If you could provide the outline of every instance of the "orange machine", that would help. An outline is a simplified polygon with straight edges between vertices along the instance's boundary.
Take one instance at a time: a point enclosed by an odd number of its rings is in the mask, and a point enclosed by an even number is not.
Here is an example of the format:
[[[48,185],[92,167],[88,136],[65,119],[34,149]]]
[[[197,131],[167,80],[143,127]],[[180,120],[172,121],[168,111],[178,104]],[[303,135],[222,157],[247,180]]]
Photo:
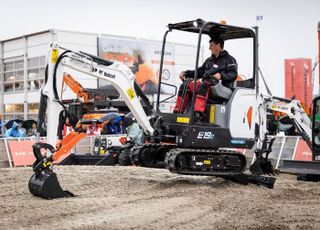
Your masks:
[[[86,134],[84,133],[72,132],[65,137],[61,140],[62,141],[57,143],[57,149],[55,157],[55,159],[59,158],[60,156],[65,154],[71,151],[71,150],[82,138],[86,136]],[[90,94],[84,89],[80,83],[75,80],[74,79],[70,74],[65,73],[63,77],[63,81],[62,86],[63,89],[65,83],[75,94],[76,94],[79,99],[81,98],[85,104],[92,100]],[[62,99],[62,94],[61,97]]]
[[[74,79],[70,74],[65,74],[64,73],[62,86],[63,88],[65,83],[74,93],[76,93],[78,98],[83,98],[83,102],[87,103],[88,102],[92,100],[92,99],[89,93],[84,89],[80,83],[75,80]]]

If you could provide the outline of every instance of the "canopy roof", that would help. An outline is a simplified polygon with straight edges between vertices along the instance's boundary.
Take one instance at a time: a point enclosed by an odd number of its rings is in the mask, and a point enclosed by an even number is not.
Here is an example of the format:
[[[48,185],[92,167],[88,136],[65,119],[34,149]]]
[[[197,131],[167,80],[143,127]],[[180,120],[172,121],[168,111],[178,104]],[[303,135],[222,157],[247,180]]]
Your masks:
[[[206,25],[203,29],[202,33],[209,35],[212,39],[212,37],[219,36],[224,40],[242,38],[246,38],[255,37],[255,34],[253,30],[249,28],[246,28],[234,26],[212,22],[206,22],[201,19],[197,19],[197,20],[182,22],[173,24],[169,24],[168,27],[171,30],[178,30],[196,33],[200,33],[199,32],[202,26],[206,23]]]

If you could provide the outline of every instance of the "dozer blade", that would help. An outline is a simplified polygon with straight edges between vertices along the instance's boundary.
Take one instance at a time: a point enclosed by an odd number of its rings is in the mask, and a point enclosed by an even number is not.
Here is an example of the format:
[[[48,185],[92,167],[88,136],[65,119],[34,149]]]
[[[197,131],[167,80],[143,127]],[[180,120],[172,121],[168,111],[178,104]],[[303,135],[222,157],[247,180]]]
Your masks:
[[[250,167],[250,169],[251,173],[259,175],[266,174],[273,174],[274,172],[273,166],[272,165],[270,161],[270,160],[263,158],[265,159],[257,159]]]
[[[63,191],[58,181],[56,173],[52,172],[47,172],[44,174],[40,174],[34,173],[30,179],[28,184],[29,190],[33,195],[45,198],[46,199],[51,199],[67,197],[72,197],[75,195],[74,194],[68,191]]]
[[[320,161],[307,161],[287,160],[283,160],[282,165],[280,169],[280,172],[292,174],[296,174],[297,176],[297,180],[308,181],[319,182],[320,180]]]
[[[273,189],[276,178],[267,176],[258,175],[254,174],[249,174],[242,173],[238,174],[230,176],[220,176],[223,178],[231,181],[245,185],[251,184],[255,184],[259,186],[264,186],[270,189]]]

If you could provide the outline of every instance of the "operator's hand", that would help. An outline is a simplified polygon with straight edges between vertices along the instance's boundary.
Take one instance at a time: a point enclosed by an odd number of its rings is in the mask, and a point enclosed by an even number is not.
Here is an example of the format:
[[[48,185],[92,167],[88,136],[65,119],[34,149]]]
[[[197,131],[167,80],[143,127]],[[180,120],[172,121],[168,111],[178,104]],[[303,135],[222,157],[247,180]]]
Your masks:
[[[179,76],[179,78],[183,81],[186,79],[185,72],[181,72]]]
[[[220,79],[221,81],[221,77],[220,73],[217,73],[213,75],[214,78],[219,81]]]

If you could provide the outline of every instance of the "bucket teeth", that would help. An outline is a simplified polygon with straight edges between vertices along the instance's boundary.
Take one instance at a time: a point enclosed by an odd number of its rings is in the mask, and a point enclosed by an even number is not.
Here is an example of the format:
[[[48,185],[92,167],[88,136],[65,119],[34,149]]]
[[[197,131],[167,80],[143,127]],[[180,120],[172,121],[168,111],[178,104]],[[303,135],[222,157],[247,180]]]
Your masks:
[[[260,160],[256,160],[250,167],[250,169],[251,173],[259,175],[266,174],[274,174],[274,170],[272,165],[270,161],[271,160],[265,159],[258,159]]]

